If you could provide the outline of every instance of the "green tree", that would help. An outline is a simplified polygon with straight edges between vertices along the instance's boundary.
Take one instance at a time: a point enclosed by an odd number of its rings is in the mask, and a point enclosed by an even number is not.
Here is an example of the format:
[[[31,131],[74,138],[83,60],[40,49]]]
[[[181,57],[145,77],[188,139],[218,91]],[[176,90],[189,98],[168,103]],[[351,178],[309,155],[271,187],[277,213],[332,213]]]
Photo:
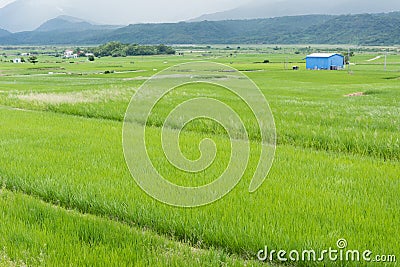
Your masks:
[[[351,50],[350,54],[347,52],[343,52],[342,55],[344,55],[345,64],[348,65],[350,63],[351,57],[354,57],[355,53],[352,51]]]
[[[38,60],[36,56],[30,56],[28,59],[29,62],[33,64],[39,63],[38,62]]]
[[[136,44],[125,44],[118,42],[110,42],[93,49],[94,55],[98,57],[105,56],[121,57],[130,56],[148,55],[167,54],[174,54],[177,52],[173,48],[165,45],[151,46],[143,46]]]

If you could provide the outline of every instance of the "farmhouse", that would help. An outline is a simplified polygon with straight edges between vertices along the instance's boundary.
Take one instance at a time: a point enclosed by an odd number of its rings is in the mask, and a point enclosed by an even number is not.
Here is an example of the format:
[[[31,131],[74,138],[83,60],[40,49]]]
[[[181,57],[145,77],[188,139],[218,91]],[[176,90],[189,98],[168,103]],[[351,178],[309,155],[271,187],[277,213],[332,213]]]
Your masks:
[[[306,57],[306,68],[310,70],[339,70],[344,68],[344,56],[340,54],[334,53],[313,53],[315,54],[311,54]]]
[[[78,55],[73,53],[75,52],[71,50],[66,50],[64,53],[64,58],[77,58],[78,56]]]

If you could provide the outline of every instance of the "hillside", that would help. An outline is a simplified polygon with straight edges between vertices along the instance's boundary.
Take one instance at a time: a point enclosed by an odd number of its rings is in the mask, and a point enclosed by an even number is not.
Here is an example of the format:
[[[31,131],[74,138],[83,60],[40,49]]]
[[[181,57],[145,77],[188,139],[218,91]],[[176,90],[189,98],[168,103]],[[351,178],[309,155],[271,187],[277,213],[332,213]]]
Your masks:
[[[131,25],[117,30],[97,40],[97,42],[103,42],[111,40],[118,40],[123,42],[156,44],[160,43],[177,44],[184,43],[188,44],[193,43],[267,43],[269,38],[276,40],[282,37],[281,33],[288,34],[292,34],[314,25],[323,23],[329,20],[330,16],[321,16],[316,15],[312,16],[286,17],[266,19],[249,20],[213,21],[207,21],[191,23],[187,23],[183,22],[175,24],[143,24]]]
[[[11,33],[5,30],[0,28],[0,37],[7,36],[11,34]]]
[[[127,43],[150,44],[227,44],[231,43],[246,44],[305,44],[309,43],[328,44],[382,45],[393,45],[400,44],[400,11],[391,13],[334,16],[322,15],[292,16],[266,19],[242,20],[211,21],[152,24],[138,24],[116,29],[93,25],[83,22],[75,22],[63,23],[51,21],[41,27],[37,31],[17,33],[0,37],[0,44],[5,45],[11,44],[19,45],[66,44],[70,45],[79,44],[99,44],[111,41],[119,41]],[[66,26],[67,30],[61,28]]]
[[[329,14],[333,15],[350,14],[375,13],[391,12],[393,11],[400,10],[400,1],[385,0],[375,1],[353,0],[318,1],[314,0],[302,0],[300,5],[297,0],[272,0],[268,1],[262,0],[254,0],[237,8],[231,9],[226,11],[203,15],[199,17],[195,18],[189,21],[205,21],[203,20],[215,21],[239,19],[248,19],[265,18],[285,16],[295,16],[309,14]]]
[[[70,32],[71,31],[56,31],[38,31],[22,32],[11,34],[6,36],[0,37],[0,45],[64,45],[62,44],[71,45],[96,44],[90,40],[96,40],[99,37],[113,30],[90,30]]]
[[[315,27],[310,28],[303,32],[304,37],[302,39],[306,43],[314,43],[317,41],[324,44],[342,43],[371,45],[389,45],[400,44],[400,12],[395,13],[383,14],[371,14],[339,16],[332,19]]]

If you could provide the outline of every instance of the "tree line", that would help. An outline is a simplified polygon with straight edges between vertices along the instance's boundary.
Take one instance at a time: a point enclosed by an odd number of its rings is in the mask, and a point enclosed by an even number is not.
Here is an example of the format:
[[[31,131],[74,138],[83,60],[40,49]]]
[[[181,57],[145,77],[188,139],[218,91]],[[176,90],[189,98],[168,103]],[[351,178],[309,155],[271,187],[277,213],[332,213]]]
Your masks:
[[[93,54],[97,57],[111,56],[114,57],[138,56],[147,55],[171,55],[177,53],[172,47],[161,44],[162,45],[152,45],[154,46],[146,45],[130,44],[126,44],[119,42],[114,42],[104,44],[92,49],[90,49]]]

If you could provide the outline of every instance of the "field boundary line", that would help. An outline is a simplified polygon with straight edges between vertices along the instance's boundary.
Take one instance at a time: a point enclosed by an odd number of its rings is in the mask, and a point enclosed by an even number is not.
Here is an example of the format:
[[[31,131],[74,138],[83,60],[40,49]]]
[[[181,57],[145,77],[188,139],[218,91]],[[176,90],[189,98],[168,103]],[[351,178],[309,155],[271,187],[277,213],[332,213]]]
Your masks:
[[[16,194],[18,193],[24,195],[33,199],[39,202],[44,205],[49,205],[53,208],[62,210],[68,212],[73,212],[77,215],[86,216],[91,216],[95,218],[110,222],[112,222],[127,226],[129,228],[155,235],[160,238],[164,238],[172,242],[180,244],[180,245],[189,247],[194,250],[201,250],[208,251],[212,249],[220,250],[222,252],[226,253],[230,257],[239,259],[245,261],[255,261],[257,260],[256,256],[252,257],[248,256],[256,253],[249,253],[239,254],[231,251],[229,248],[220,246],[205,245],[202,242],[200,246],[196,246],[188,242],[184,242],[184,237],[180,238],[179,236],[169,234],[158,231],[153,227],[138,224],[134,221],[129,222],[129,221],[123,218],[119,218],[111,215],[107,216],[99,214],[92,212],[84,212],[78,208],[69,206],[64,203],[60,201],[56,204],[54,200],[47,202],[40,194],[33,192],[34,193],[29,193],[16,187],[8,186],[3,186],[3,188],[0,187],[0,197],[2,192],[3,191],[10,192]]]
[[[183,242],[182,240],[178,239],[174,236],[168,234],[160,233],[152,228],[131,224],[123,220],[116,220],[108,217],[86,212],[86,214],[76,209],[67,208],[61,205],[57,205],[53,203],[44,201],[43,199],[35,195],[29,194],[23,191],[5,188],[0,186],[0,197],[4,194],[18,194],[25,197],[29,200],[37,202],[40,206],[56,210],[56,211],[65,212],[69,216],[85,217],[88,219],[96,219],[103,223],[113,223],[117,224],[121,226],[125,226],[134,231],[153,236],[162,240],[165,242],[169,242],[173,243],[178,247],[185,247],[196,253],[204,253],[209,252],[213,249],[218,252],[226,254],[230,258],[235,261],[242,261],[246,264],[254,262],[258,263],[258,259],[255,257],[250,258],[248,257],[244,257],[239,254],[235,253],[227,252],[225,248],[219,247],[208,247],[204,246],[202,247],[193,245],[187,242]]]

